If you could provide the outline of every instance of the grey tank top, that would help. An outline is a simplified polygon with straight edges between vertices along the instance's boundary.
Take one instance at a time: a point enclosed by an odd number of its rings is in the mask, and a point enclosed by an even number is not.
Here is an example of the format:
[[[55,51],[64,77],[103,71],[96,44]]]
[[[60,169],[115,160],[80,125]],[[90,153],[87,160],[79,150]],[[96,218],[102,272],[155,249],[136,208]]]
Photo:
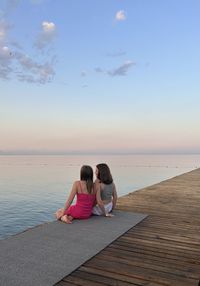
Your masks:
[[[101,199],[103,200],[110,201],[112,200],[113,188],[113,183],[109,184],[101,184]]]

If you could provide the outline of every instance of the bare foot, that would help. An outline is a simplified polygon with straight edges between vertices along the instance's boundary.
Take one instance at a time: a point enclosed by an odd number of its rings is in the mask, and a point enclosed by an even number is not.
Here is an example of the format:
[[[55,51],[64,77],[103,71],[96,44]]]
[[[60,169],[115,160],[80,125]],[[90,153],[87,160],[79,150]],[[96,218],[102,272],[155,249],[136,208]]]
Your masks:
[[[65,215],[61,217],[61,221],[68,224],[72,224],[72,222],[67,215]]]
[[[110,213],[108,213],[107,212],[106,217],[114,217],[114,215]]]
[[[55,215],[57,220],[60,220],[64,213],[64,209],[60,209],[56,211]]]

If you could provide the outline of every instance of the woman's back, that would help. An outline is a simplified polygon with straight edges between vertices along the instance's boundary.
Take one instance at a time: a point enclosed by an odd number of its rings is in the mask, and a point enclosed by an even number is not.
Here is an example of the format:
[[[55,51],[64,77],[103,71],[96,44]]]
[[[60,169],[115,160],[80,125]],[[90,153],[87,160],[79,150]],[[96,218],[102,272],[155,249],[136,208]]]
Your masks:
[[[90,194],[87,189],[86,187],[85,189],[84,183],[83,183],[80,181],[77,182],[78,186],[77,199],[76,205],[82,206],[85,210],[86,209],[92,205],[93,206],[96,197],[95,193],[94,188],[93,188]]]
[[[113,192],[113,183],[109,184],[106,184],[100,183],[101,195],[102,202],[103,201],[110,201],[112,200]]]
[[[87,190],[87,189],[84,188],[84,184],[80,181],[77,181],[77,189],[78,187],[77,196],[77,200],[75,205],[70,207],[72,208],[70,210],[72,216],[75,218],[87,218],[91,215],[92,209],[94,205],[96,197],[94,190],[94,188],[90,194]]]

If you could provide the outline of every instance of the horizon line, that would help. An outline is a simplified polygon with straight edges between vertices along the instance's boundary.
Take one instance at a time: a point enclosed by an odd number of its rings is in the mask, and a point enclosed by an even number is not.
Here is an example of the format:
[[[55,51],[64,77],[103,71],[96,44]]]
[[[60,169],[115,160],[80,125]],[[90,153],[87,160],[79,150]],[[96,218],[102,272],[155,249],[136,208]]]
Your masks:
[[[0,156],[28,155],[35,156],[41,155],[46,156],[50,155],[54,156],[59,155],[65,156],[63,155],[195,155],[200,154],[200,151],[175,151],[170,150],[166,151],[102,151],[58,151],[30,150],[24,151],[26,150],[20,150],[6,151],[0,150]]]

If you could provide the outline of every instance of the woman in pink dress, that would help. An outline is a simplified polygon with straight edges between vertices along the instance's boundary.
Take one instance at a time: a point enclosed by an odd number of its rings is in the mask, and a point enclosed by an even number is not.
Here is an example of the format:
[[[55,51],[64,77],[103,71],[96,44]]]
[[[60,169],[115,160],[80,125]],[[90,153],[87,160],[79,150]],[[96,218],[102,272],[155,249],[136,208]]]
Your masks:
[[[85,219],[89,218],[92,214],[92,209],[95,204],[96,194],[94,187],[93,180],[93,169],[89,166],[85,165],[81,167],[80,176],[80,181],[75,181],[74,183],[70,194],[63,209],[59,209],[56,213],[56,217],[57,219],[69,224],[72,223],[73,218],[74,219]],[[75,205],[71,205],[75,196],[77,196],[77,200]]]

